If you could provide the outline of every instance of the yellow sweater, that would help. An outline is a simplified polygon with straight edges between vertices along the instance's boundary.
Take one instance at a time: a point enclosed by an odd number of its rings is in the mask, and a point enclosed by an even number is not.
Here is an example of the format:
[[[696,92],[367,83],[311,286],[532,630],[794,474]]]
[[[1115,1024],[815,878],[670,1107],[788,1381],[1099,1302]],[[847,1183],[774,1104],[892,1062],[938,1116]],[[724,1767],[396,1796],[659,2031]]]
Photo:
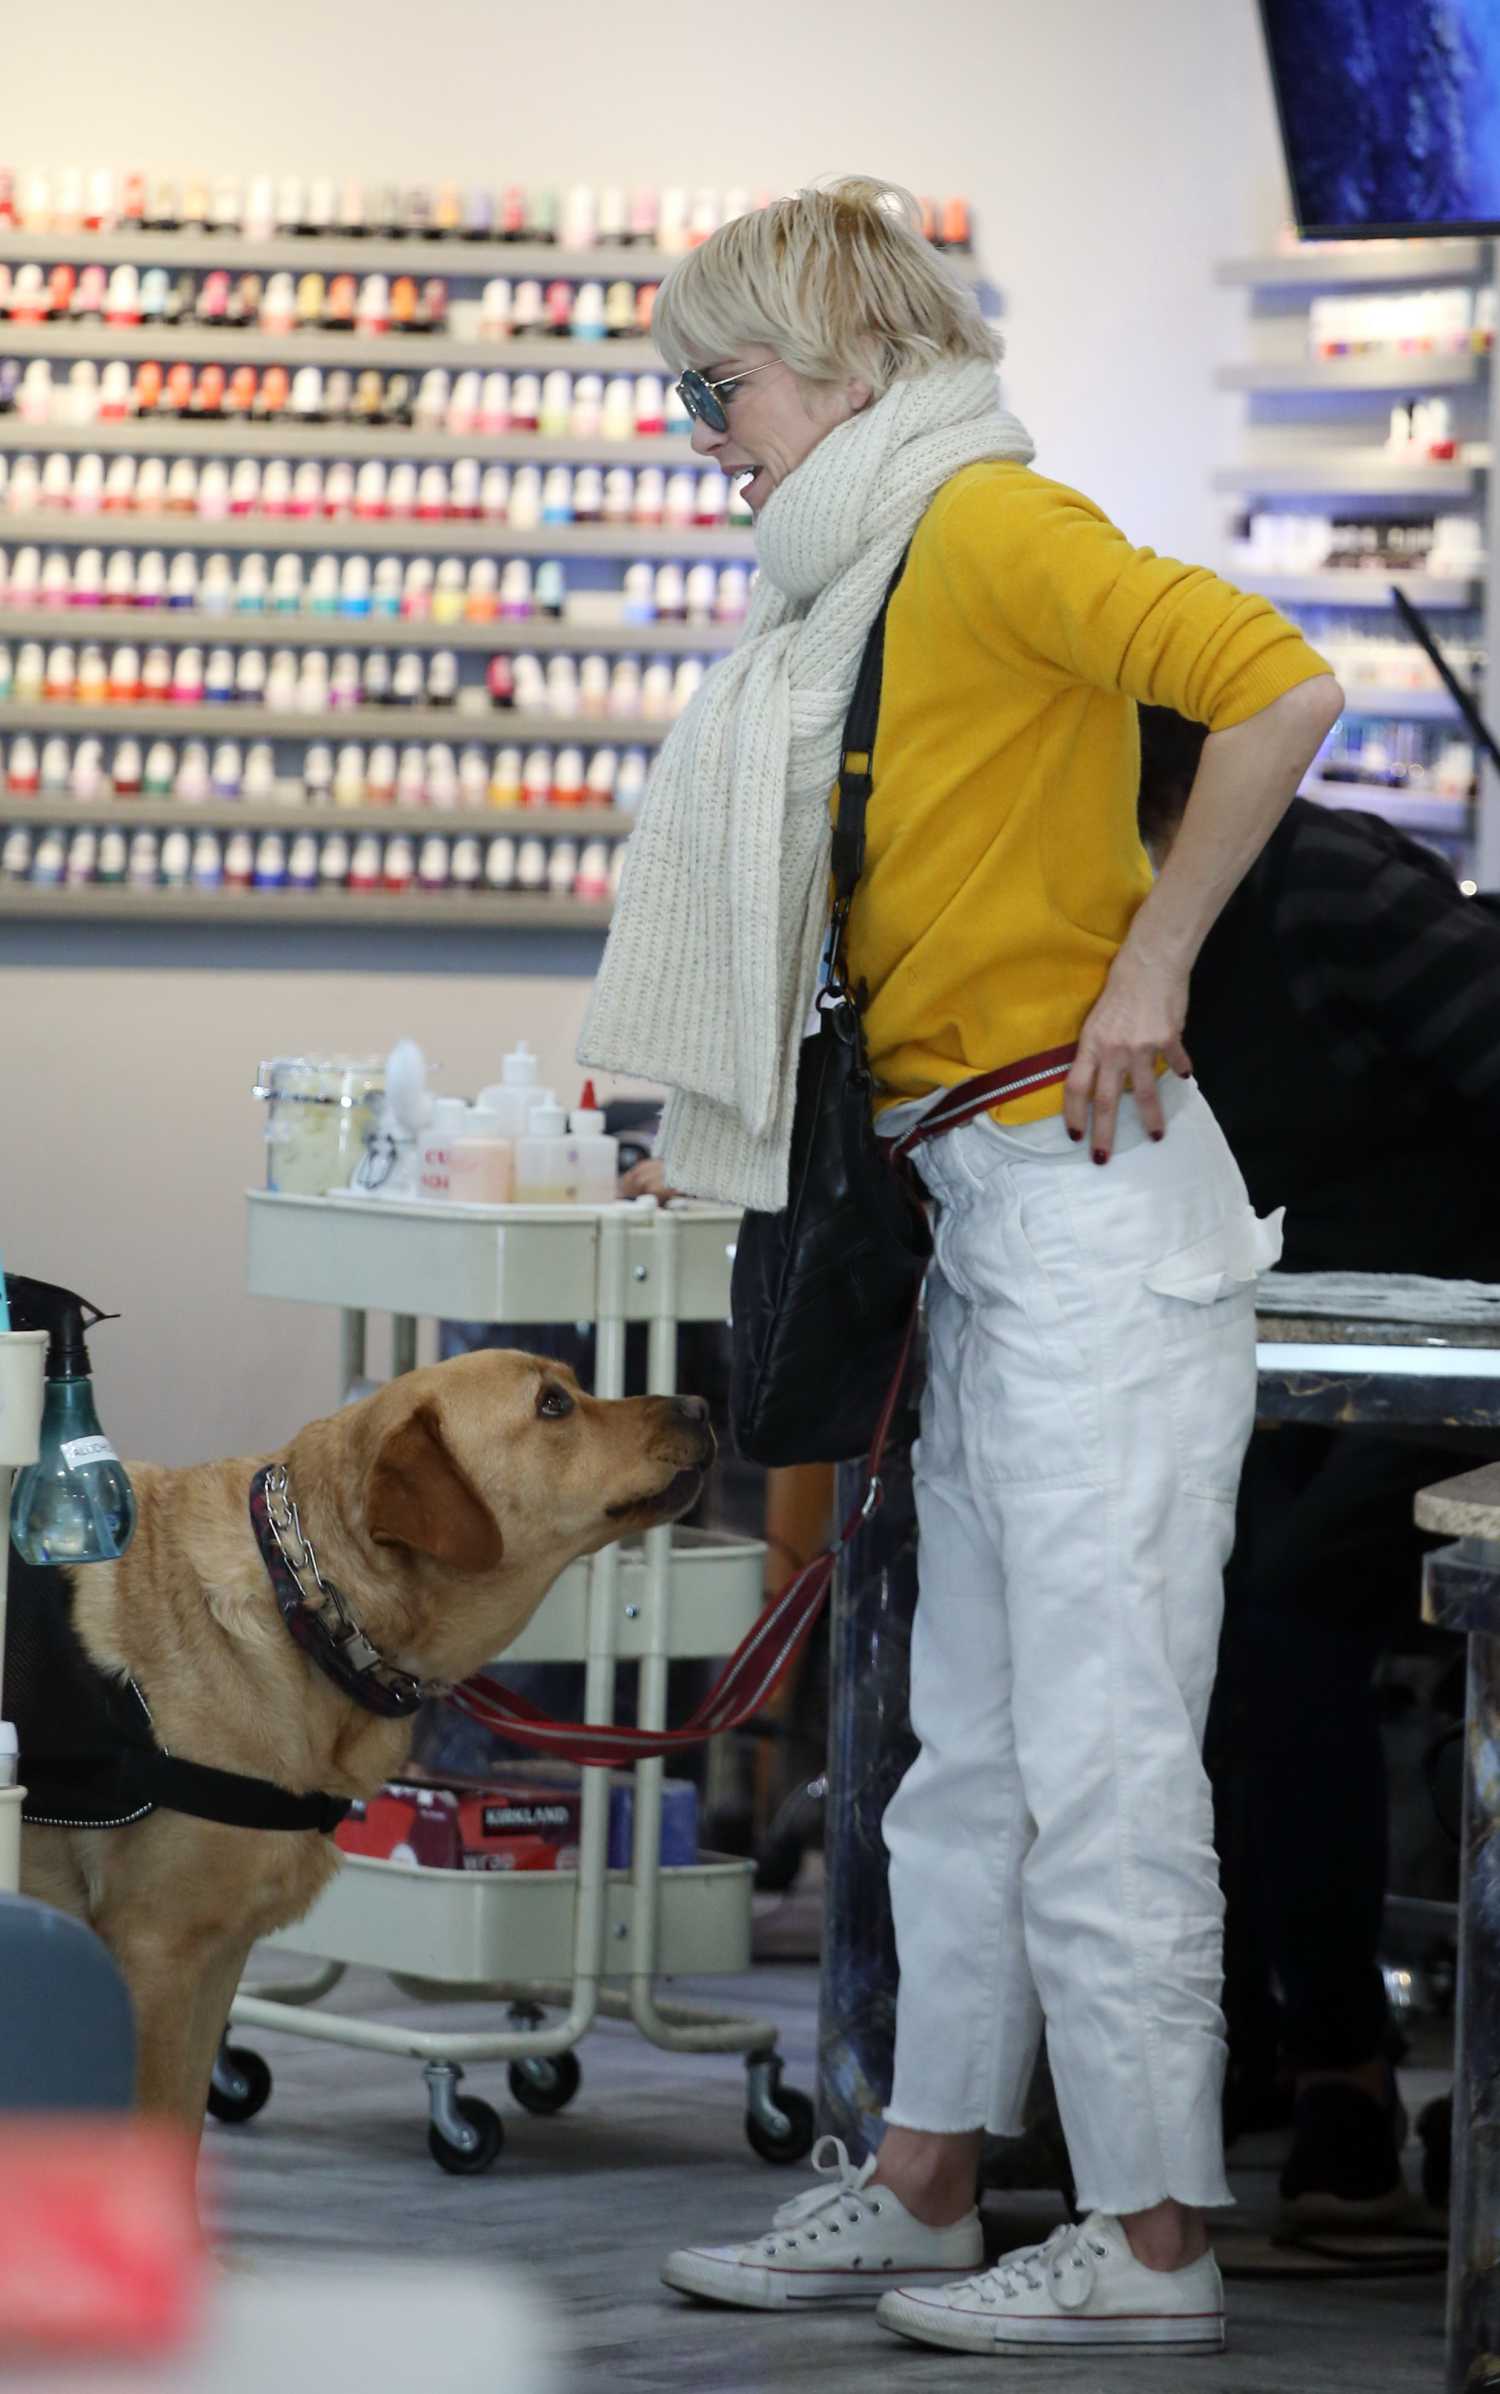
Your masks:
[[[890,610],[865,864],[850,925],[851,978],[867,986],[866,1035],[883,1103],[920,1096],[1077,1036],[1152,879],[1135,823],[1140,754],[1135,702],[1160,704],[1223,731],[1329,667],[1270,603],[1238,592],[1211,573],[1133,547],[1090,500],[1015,463],[970,466],[944,485],[922,519]],[[1009,1101],[996,1115],[1020,1123],[1061,1110],[1061,1085]]]

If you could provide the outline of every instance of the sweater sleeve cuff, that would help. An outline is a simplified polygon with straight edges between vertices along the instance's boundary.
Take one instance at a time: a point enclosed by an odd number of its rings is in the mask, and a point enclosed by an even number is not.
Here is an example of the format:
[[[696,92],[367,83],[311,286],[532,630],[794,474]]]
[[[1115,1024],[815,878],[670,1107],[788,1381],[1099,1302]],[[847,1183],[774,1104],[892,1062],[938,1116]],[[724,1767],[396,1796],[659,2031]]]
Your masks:
[[[1234,677],[1215,708],[1209,727],[1213,733],[1232,729],[1259,713],[1293,689],[1314,679],[1331,676],[1333,670],[1325,658],[1299,638],[1276,644],[1248,662]]]

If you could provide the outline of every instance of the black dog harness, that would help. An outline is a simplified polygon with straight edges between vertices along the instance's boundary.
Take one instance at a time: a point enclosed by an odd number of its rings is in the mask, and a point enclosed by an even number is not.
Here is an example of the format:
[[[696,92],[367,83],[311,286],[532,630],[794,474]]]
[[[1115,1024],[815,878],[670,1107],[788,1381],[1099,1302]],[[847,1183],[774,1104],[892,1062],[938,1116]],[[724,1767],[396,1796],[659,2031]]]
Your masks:
[[[348,1800],[319,1793],[297,1794],[269,1781],[181,1759],[159,1746],[147,1703],[137,1683],[102,1670],[88,1655],[73,1621],[73,1581],[61,1567],[28,1565],[12,1551],[9,1562],[4,1681],[6,1714],[16,1725],[24,1784],[23,1821],[39,1825],[117,1827],[145,1819],[158,1807],[241,1828],[331,1834],[351,1808]]]

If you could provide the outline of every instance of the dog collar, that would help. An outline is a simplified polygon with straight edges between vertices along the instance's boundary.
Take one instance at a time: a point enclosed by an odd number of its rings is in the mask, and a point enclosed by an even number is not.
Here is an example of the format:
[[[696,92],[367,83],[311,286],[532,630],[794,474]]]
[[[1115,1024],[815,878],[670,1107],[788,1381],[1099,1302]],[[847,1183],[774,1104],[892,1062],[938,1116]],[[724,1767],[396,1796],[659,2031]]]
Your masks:
[[[426,1699],[448,1693],[445,1683],[421,1681],[388,1661],[359,1626],[343,1594],[323,1574],[302,1525],[284,1464],[263,1467],[252,1479],[248,1501],[252,1527],[285,1624],[296,1643],[336,1686],[370,1713],[394,1719],[411,1715]],[[310,1576],[317,1598],[303,1584]]]

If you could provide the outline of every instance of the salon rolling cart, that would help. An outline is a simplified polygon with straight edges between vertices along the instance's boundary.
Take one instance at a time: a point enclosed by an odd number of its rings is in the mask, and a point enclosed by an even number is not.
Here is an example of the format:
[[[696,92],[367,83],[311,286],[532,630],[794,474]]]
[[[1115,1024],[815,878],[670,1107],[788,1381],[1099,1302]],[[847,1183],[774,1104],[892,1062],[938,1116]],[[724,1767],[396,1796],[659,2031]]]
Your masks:
[[[316,1974],[238,1995],[230,2021],[412,2058],[424,2066],[432,2158],[455,2175],[486,2169],[504,2142],[499,2114],[458,2090],[466,2064],[507,2062],[512,2095],[530,2113],[560,2111],[581,2082],[575,2047],[597,2017],[625,2020],[668,2051],[744,2053],[747,2071],[746,2137],[767,2161],[797,2161],[810,2149],[815,2127],[809,2098],[783,2085],[773,2025],[661,1996],[662,1978],[743,1971],[749,1963],[753,1863],[709,1856],[680,1868],[659,1865],[662,1762],[635,1765],[633,1867],[606,1868],[610,1773],[585,1769],[576,1871],[475,1874],[350,1856],[305,1919],[266,1945],[318,1959]],[[678,1323],[725,1318],[738,1213],[697,1203],[486,1207],[250,1192],[247,1277],[253,1294],[343,1308],[342,1388],[364,1378],[368,1312],[391,1312],[393,1370],[413,1367],[420,1317],[597,1324],[596,1395],[623,1394],[626,1324],[647,1323],[650,1392],[674,1392]],[[613,1719],[617,1664],[638,1662],[638,1725],[665,1726],[669,1660],[727,1655],[752,1626],[762,1603],[763,1546],[748,1539],[674,1527],[612,1545],[566,1570],[504,1660],[584,1663],[586,1718]],[[447,2002],[463,1998],[505,2007],[505,2025],[468,2033],[426,2032],[313,2008],[353,1963],[386,1971],[406,1993]],[[270,2093],[270,2072],[257,2054],[226,2044],[216,2067],[209,2108],[222,2120],[250,2118]]]

